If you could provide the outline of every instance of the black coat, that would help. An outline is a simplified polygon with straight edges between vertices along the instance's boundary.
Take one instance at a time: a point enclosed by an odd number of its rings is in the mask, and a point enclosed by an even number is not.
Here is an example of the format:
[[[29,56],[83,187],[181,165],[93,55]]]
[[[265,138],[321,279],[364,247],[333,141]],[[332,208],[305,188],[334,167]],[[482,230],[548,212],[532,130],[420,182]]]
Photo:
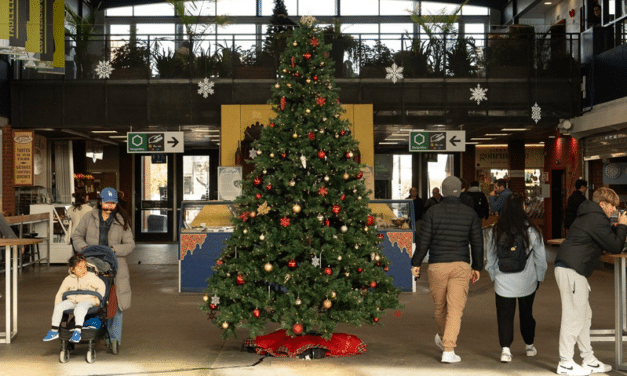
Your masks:
[[[567,202],[565,210],[564,227],[568,230],[572,224],[577,216],[577,211],[580,204],[587,200],[585,196],[581,191],[577,190],[572,193]]]
[[[471,263],[472,270],[483,270],[483,239],[480,221],[474,209],[462,203],[461,198],[449,196],[443,198],[440,204],[433,206],[425,212],[416,250],[411,261],[411,266],[420,266],[425,256],[429,251],[429,263],[441,263],[461,261]],[[471,245],[471,253],[468,249],[469,244]]]
[[[571,226],[566,238],[559,248],[555,262],[561,262],[586,278],[590,276],[603,250],[615,254],[622,252],[627,234],[627,226],[623,225],[612,226],[607,216],[600,205],[590,200],[586,200],[579,207],[577,217]]]

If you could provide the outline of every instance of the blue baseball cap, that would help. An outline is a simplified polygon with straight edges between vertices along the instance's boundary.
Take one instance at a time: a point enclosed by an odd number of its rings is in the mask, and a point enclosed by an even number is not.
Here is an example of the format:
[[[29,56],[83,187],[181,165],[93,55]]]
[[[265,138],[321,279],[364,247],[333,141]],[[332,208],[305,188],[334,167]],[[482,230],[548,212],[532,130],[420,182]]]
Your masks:
[[[100,197],[103,203],[105,203],[112,202],[117,204],[118,203],[118,199],[117,192],[115,189],[111,188],[105,188],[100,192]]]

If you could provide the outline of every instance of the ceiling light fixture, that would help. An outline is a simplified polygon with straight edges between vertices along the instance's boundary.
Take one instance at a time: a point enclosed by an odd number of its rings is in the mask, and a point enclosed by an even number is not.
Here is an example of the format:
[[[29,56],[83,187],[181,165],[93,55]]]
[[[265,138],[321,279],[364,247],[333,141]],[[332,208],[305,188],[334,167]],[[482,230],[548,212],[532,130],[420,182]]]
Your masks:
[[[511,134],[506,133],[494,133],[492,134],[485,134],[485,136],[507,136]]]
[[[486,145],[477,145],[477,147],[482,148],[493,148],[508,147],[508,145],[506,144],[490,144]]]
[[[118,139],[125,139],[128,137],[125,135],[112,135],[110,136],[109,137],[109,138]]]
[[[478,137],[476,138],[471,138],[471,141],[481,141],[492,140],[495,138],[483,137]]]
[[[500,130],[504,132],[509,132],[526,131],[530,129],[526,128],[504,128]]]
[[[99,134],[118,133],[116,130],[94,130],[90,132],[92,133]]]
[[[543,3],[545,4],[543,5],[552,5],[552,2],[548,1]]]
[[[396,145],[399,143],[397,142],[380,142],[379,145]]]
[[[389,141],[397,141],[406,142],[409,141],[405,138],[402,139],[398,138],[387,138],[384,140]]]

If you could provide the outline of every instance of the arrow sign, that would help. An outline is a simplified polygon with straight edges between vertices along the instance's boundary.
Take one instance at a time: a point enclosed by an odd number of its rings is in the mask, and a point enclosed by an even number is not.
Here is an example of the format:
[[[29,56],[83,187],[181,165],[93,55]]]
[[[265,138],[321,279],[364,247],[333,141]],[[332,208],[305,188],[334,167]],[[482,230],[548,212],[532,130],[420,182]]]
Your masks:
[[[452,152],[465,151],[465,131],[418,131],[414,132],[410,132],[409,139],[409,152]]]
[[[179,141],[174,137],[172,137],[172,139],[168,141],[167,142],[167,143],[171,143],[172,144],[172,148],[174,148],[178,145]]]
[[[127,153],[184,153],[184,132],[147,132],[143,133],[139,132],[127,132]]]

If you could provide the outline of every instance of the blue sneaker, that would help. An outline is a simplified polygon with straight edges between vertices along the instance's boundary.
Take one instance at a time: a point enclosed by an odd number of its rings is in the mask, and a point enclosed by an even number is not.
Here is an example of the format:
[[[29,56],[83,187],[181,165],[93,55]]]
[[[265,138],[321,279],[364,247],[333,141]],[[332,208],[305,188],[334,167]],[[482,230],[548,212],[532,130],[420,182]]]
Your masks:
[[[43,341],[50,341],[59,338],[59,333],[58,331],[50,330],[49,331],[45,337],[44,336]]]
[[[76,343],[80,342],[81,338],[81,332],[76,330],[74,330],[72,335],[69,341],[75,343]]]
[[[93,318],[88,320],[84,323],[84,327],[90,329],[99,329],[101,326],[101,321],[97,318]]]

